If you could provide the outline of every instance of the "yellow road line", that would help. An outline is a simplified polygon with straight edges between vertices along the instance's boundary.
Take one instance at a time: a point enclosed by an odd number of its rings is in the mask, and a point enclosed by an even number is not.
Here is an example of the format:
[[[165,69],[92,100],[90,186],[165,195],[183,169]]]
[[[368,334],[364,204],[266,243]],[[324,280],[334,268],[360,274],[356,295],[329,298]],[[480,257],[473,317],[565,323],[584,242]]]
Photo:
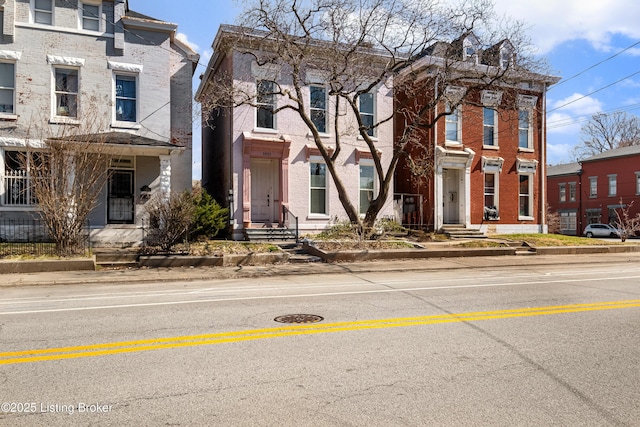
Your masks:
[[[6,352],[0,352],[0,365],[100,356],[165,349],[228,343],[280,337],[325,333],[413,326],[526,317],[640,307],[640,300],[619,301],[512,309],[491,311],[398,318],[365,320],[346,322],[308,324],[230,332],[161,338],[78,346]]]

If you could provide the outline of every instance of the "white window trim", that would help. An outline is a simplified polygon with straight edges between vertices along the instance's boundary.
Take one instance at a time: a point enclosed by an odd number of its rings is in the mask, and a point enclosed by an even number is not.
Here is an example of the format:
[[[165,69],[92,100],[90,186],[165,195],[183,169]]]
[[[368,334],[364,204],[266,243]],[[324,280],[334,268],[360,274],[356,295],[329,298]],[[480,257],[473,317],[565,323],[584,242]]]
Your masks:
[[[55,6],[56,0],[51,0],[51,11],[40,9],[36,10],[36,0],[30,0],[30,23],[34,25],[39,26],[48,27],[55,26]],[[41,12],[46,13],[50,12],[51,16],[51,24],[36,23],[35,19],[37,10]]]
[[[636,195],[640,195],[640,172],[635,172],[636,183],[635,188],[636,186]]]
[[[371,130],[373,134],[368,136],[375,140],[378,136],[378,127],[376,127],[377,113],[378,115],[377,108],[377,92],[373,88],[371,92],[364,93],[359,96],[358,97],[358,112],[362,117],[362,113],[360,107],[360,96],[367,94],[371,94],[373,99],[373,114],[365,113],[365,115],[372,115],[373,117],[372,122],[374,126]],[[363,139],[359,131],[358,132],[358,138]]]
[[[533,173],[519,173],[518,176],[518,212],[518,220],[530,221],[535,219],[533,215],[534,205],[533,207],[534,198],[533,187],[535,174]],[[529,204],[528,208],[529,212],[527,214],[523,215],[520,214],[520,199],[522,196],[520,192],[520,176],[528,176],[528,192]]]
[[[589,198],[597,198],[598,196],[598,177],[596,176],[592,176],[590,177],[589,178]],[[594,184],[595,182],[595,191],[592,191],[592,184]]]
[[[321,83],[311,83],[309,86],[309,113],[311,119],[311,114],[312,110],[321,110],[316,108],[312,109],[311,104],[311,88],[314,87],[323,89],[325,93],[325,107],[324,111],[325,119],[325,132],[319,132],[321,136],[328,136],[330,132],[329,131],[329,113],[328,109],[329,105],[328,100],[328,91],[326,85]]]
[[[569,182],[568,185],[568,201],[571,202],[575,202],[577,198],[577,183],[575,182]],[[572,194],[572,188],[573,190],[573,197]]]
[[[564,203],[567,202],[567,184],[563,182],[558,184],[558,188],[559,200],[560,203]]]
[[[374,184],[373,191],[372,200],[378,196],[379,190],[377,175],[373,159],[362,158],[364,159],[359,159],[358,164],[358,210],[361,217],[365,216],[366,212],[360,212],[360,193],[363,189],[361,185],[360,174],[360,168],[363,166],[372,167],[374,176],[373,177],[373,186]]]
[[[500,170],[496,170],[493,168],[489,168],[485,171],[483,171],[484,175],[490,174],[494,176],[494,195],[493,193],[494,201],[494,205],[493,205],[496,209],[498,214],[497,218],[491,220],[499,220],[500,218],[499,189],[500,175],[501,167]],[[483,207],[487,207],[485,203],[486,191],[485,182],[483,179]]]
[[[102,18],[103,14],[102,1],[100,0],[78,0],[78,29],[83,31],[87,31],[93,33],[99,33],[104,32],[104,22]],[[84,28],[84,5],[98,6],[98,16],[95,18],[98,22],[98,30],[92,30]],[[94,19],[92,17],[88,19]]]
[[[263,81],[273,82],[272,83],[277,86],[279,84],[274,80],[266,78],[259,78],[255,80],[256,90],[256,106],[254,109],[254,132],[265,133],[269,133],[276,134],[278,127],[277,113],[273,113],[273,128],[266,128],[258,126],[258,113],[259,109],[257,99],[259,82]],[[277,96],[273,94],[274,98],[274,109],[276,109],[278,103]]]
[[[308,204],[308,219],[326,219],[330,218],[329,193],[329,181],[330,179],[328,170],[326,168],[326,163],[322,157],[313,155],[309,157],[308,168],[309,178],[308,191],[309,189]],[[312,188],[311,183],[311,174],[310,176],[311,165],[315,163],[320,163],[325,164],[325,207],[326,213],[311,213],[311,192]],[[313,188],[319,188],[318,186]]]
[[[81,87],[81,71],[79,67],[62,66],[52,65],[51,96],[51,113],[49,121],[50,123],[63,124],[79,124],[81,116],[81,101],[80,97]],[[57,70],[73,70],[77,71],[78,80],[78,84],[76,96],[76,117],[58,115],[57,108],[56,83],[56,76]]]
[[[518,151],[523,152],[534,152],[533,139],[533,110],[528,108],[520,108],[518,111]],[[520,130],[526,129],[521,126],[520,116],[520,112],[527,112],[528,119],[527,133],[527,147],[520,147]]]
[[[608,186],[608,197],[616,197],[617,195],[617,174],[610,174],[607,176],[608,180],[607,179]],[[612,182],[615,186],[616,191],[612,193]]]
[[[0,51],[0,62],[4,63],[13,64],[13,88],[11,88],[13,97],[12,96],[13,111],[9,112],[0,112],[0,118],[7,120],[17,120],[17,98],[16,94],[17,90],[17,60],[10,58],[5,58],[1,55],[2,51]],[[7,87],[3,89],[9,90],[10,88]]]
[[[483,141],[482,139],[484,149],[499,149],[498,126],[498,111],[490,106],[484,106],[482,112],[482,121],[483,131],[482,135]],[[485,127],[489,127],[485,123],[484,119],[485,109],[489,109],[489,110],[493,111],[493,145],[485,145],[485,139],[484,137]]]
[[[459,104],[454,108],[455,114],[447,114],[445,117],[445,145],[450,146],[458,146],[462,145],[462,108]],[[455,116],[456,118],[457,134],[458,140],[451,140],[447,138],[447,123],[454,123],[450,118]],[[447,102],[445,106],[445,111],[448,112],[451,108],[451,103]]]
[[[112,119],[111,126],[112,128],[133,129],[140,129],[141,127],[139,123],[140,119],[140,82],[139,73],[115,71],[112,74]],[[136,84],[136,122],[120,121],[116,119],[117,115],[116,88],[117,76],[123,76],[134,77]]]

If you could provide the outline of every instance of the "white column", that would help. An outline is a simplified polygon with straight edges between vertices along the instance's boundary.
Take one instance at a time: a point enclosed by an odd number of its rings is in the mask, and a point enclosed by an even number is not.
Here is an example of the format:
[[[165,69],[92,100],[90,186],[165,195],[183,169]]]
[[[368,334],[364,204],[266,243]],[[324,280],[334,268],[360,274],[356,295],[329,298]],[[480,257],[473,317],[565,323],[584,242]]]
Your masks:
[[[159,191],[163,194],[168,198],[171,192],[171,158],[168,154],[159,156],[160,162],[160,170]]]

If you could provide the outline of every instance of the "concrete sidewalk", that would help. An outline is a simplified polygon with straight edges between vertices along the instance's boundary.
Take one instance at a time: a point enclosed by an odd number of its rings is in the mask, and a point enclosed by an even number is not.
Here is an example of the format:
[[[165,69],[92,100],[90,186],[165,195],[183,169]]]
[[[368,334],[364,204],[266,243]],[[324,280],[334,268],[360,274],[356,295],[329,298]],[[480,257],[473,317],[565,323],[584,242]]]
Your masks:
[[[523,268],[546,265],[585,264],[640,263],[640,252],[570,255],[546,255],[488,256],[377,261],[368,261],[344,263],[291,263],[256,266],[228,267],[158,268],[103,269],[98,271],[82,271],[6,274],[0,275],[0,287],[39,285],[48,285],[130,283],[214,280],[279,276],[351,273],[355,274],[382,271],[388,272],[397,271],[425,271],[460,269],[487,269],[505,267],[519,267]]]

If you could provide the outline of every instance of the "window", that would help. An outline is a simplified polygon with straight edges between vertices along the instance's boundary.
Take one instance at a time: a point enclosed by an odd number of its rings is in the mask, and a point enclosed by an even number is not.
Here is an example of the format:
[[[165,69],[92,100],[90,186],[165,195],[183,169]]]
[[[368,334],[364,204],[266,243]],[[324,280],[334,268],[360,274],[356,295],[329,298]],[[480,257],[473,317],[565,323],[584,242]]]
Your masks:
[[[636,195],[640,195],[640,172],[636,172]]]
[[[327,205],[326,200],[327,194],[326,165],[321,162],[310,162],[310,214],[318,214],[325,215],[327,212]]]
[[[577,214],[574,210],[569,212],[559,212],[560,229],[561,234],[575,234],[577,230]]]
[[[41,161],[40,154],[29,155],[27,152],[13,151],[4,151],[4,175],[3,180],[4,192],[1,203],[5,206],[31,206],[37,203],[35,196],[32,191],[32,183],[31,172],[32,166],[37,164]]]
[[[86,30],[95,31],[100,31],[100,15],[101,17],[100,6],[97,4],[88,4],[82,1],[81,6],[81,14],[82,28]]]
[[[135,76],[127,75],[115,75],[115,96],[116,100],[115,104],[116,112],[116,121],[125,122],[131,122],[135,123],[137,120],[137,79]]]
[[[275,114],[276,105],[275,100],[275,82],[266,80],[262,80],[257,83],[257,120],[256,125],[258,128],[271,129],[276,129]]]
[[[461,143],[460,134],[460,116],[458,107],[452,109],[450,103],[447,103],[446,108],[445,127],[446,137],[446,141]]]
[[[589,177],[589,197],[593,197],[591,198],[597,197],[597,177]]]
[[[518,115],[519,119],[518,121],[519,125],[518,126],[519,148],[528,149],[533,149],[532,138],[532,128],[530,124],[531,114],[530,110],[520,110]]]
[[[39,24],[49,25],[53,25],[53,16],[54,0],[32,0],[33,16],[33,22]]]
[[[491,108],[483,107],[483,146],[497,146],[497,133],[495,132],[496,124],[496,111]]]
[[[495,173],[484,173],[484,215],[485,219],[498,219],[499,215],[498,216],[497,189],[497,179],[498,175]]]
[[[65,69],[55,68],[55,109],[54,116],[77,117],[78,97],[78,70],[72,69]]]
[[[321,86],[310,86],[310,111],[311,119],[318,132],[322,133],[326,133],[326,107],[327,103],[326,100],[326,89]]]
[[[532,188],[533,181],[531,175],[527,174],[520,174],[519,177],[519,217],[533,217],[532,210],[533,205],[532,200],[533,193]]]
[[[559,184],[559,202],[566,202],[567,200],[566,188],[566,184],[562,183],[563,184]]]
[[[15,100],[15,63],[0,62],[0,114],[4,113],[9,114],[15,114],[14,104]]]
[[[576,183],[574,182],[570,183],[569,184],[569,201],[571,202],[575,202],[576,200]]]
[[[608,193],[609,197],[613,197],[616,196],[617,192],[617,175],[609,175],[608,178]]]
[[[359,211],[362,216],[367,212],[371,202],[374,198],[374,189],[375,185],[374,174],[374,165],[360,164],[360,172],[359,195]]]
[[[375,136],[375,130],[374,126],[375,122],[375,108],[374,95],[371,93],[366,93],[359,96],[359,110],[362,123],[366,130],[366,134],[370,136]]]

